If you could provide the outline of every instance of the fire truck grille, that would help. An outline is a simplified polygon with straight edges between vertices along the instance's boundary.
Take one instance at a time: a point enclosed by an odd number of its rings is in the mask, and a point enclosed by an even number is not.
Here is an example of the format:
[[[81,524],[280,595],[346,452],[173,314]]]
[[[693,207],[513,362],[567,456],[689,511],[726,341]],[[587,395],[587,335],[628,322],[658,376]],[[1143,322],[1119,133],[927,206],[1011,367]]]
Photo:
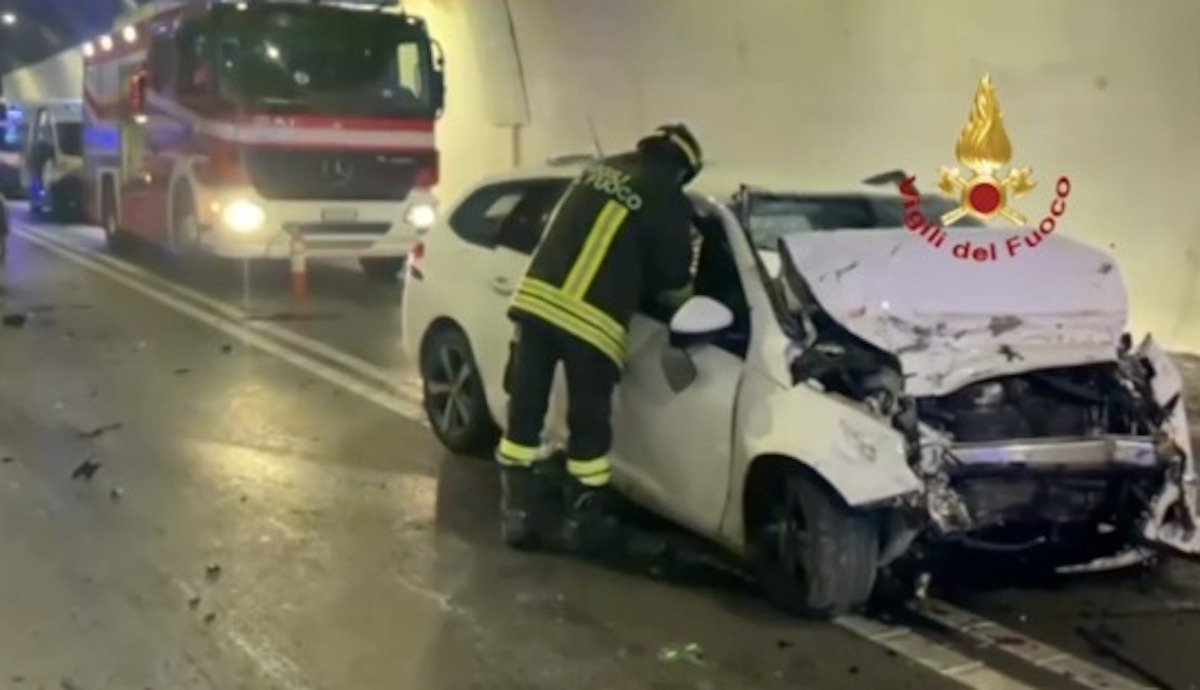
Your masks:
[[[245,151],[243,160],[253,185],[264,198],[275,200],[340,200],[344,201],[401,200],[408,196],[421,169],[433,166],[432,154],[416,153],[379,153],[356,151],[306,151],[265,149]]]

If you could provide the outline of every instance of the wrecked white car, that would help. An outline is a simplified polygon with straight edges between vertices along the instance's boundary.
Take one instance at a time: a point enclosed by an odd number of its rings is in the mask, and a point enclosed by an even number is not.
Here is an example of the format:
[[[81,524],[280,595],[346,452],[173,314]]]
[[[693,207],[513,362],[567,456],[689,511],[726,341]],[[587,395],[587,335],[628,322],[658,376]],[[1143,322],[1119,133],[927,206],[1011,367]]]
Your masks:
[[[776,194],[719,186],[702,177],[693,196],[700,247],[695,270],[696,296],[673,315],[639,314],[632,323],[626,372],[615,401],[615,482],[631,500],[744,557],[775,604],[795,613],[830,616],[866,602],[885,571],[947,543],[1007,551],[1069,547],[1077,561],[1118,558],[1150,539],[1195,552],[1192,453],[1186,433],[1178,372],[1153,342],[1132,349],[1125,340],[1126,298],[1119,270],[1105,254],[1058,236],[1017,260],[975,264],[938,251],[902,227],[903,200],[883,194]],[[421,367],[429,423],[443,444],[457,452],[490,449],[506,406],[502,383],[510,333],[505,304],[536,246],[550,210],[580,168],[565,166],[491,179],[468,193],[410,257],[404,304],[405,346]],[[552,440],[565,437],[561,380],[547,431]],[[1007,230],[961,227],[976,242],[1005,241]]]

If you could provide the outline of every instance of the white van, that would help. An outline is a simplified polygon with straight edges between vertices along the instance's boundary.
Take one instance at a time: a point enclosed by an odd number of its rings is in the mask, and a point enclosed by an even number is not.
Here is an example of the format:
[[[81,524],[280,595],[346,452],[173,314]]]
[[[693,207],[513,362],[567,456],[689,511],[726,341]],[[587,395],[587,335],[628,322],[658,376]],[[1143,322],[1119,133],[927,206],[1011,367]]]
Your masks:
[[[83,159],[83,123],[82,102],[78,100],[29,102],[22,104],[27,122],[28,132],[25,138],[23,154],[22,179],[29,198],[31,212],[35,217],[68,222],[82,218],[84,194]]]

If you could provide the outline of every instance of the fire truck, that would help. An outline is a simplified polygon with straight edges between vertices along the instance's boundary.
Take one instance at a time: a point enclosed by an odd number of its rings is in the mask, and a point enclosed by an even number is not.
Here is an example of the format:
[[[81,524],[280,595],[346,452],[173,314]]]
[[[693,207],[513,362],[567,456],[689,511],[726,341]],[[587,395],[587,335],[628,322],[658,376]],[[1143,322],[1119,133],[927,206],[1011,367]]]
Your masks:
[[[276,0],[242,2],[168,2],[151,5],[84,46],[86,213],[103,228],[110,248],[118,249],[133,237],[165,246],[171,253],[204,253],[236,259],[289,258],[301,247],[310,258],[357,258],[371,280],[395,281],[408,251],[435,222],[437,204],[432,192],[440,173],[434,131],[444,106],[444,60],[424,21],[398,7]]]

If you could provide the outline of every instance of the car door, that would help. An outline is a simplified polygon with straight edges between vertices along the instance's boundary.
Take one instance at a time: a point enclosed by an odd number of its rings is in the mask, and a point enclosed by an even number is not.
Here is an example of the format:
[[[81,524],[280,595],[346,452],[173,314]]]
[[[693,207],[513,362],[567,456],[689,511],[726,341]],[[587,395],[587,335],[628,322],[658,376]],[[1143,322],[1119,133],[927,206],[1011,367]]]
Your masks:
[[[750,316],[738,268],[728,247],[732,239],[724,225],[718,221],[703,234],[695,279],[696,294],[716,298],[735,312],[735,325],[714,340],[675,343],[689,354],[698,374],[689,387],[677,392],[669,387],[662,363],[663,352],[674,344],[666,322],[639,313],[631,323],[626,368],[614,402],[614,463],[618,485],[639,503],[699,533],[710,534],[718,530],[727,497],[732,450],[734,410],[748,344]]]
[[[544,231],[546,220],[569,183],[566,179],[539,178],[499,183],[478,190],[460,205],[450,220],[451,229],[468,241],[457,250],[453,266],[458,279],[467,285],[470,303],[465,306],[464,324],[484,383],[493,419],[505,419],[506,399],[503,388],[503,379],[509,353],[512,325],[507,316],[508,303]]]

